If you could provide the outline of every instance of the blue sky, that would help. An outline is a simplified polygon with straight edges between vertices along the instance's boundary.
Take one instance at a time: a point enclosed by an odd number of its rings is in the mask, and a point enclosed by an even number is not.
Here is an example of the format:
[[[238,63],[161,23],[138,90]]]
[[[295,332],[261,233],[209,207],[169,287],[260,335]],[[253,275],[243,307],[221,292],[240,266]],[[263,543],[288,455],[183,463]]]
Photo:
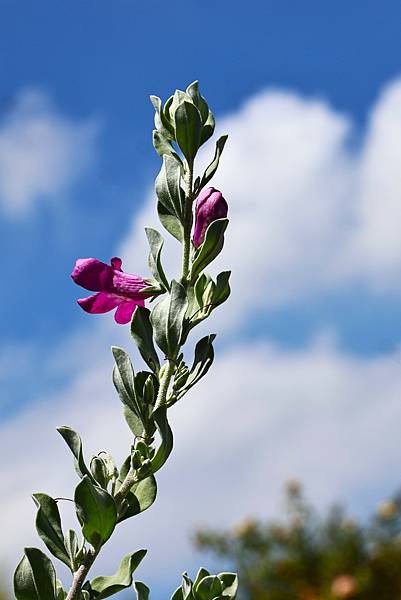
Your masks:
[[[0,247],[3,273],[0,306],[0,427],[11,459],[25,472],[21,440],[31,445],[32,461],[41,473],[34,478],[31,467],[16,481],[5,465],[1,476],[11,478],[4,528],[18,509],[21,526],[12,552],[4,555],[8,567],[23,544],[33,540],[29,494],[35,486],[61,496],[58,486],[66,485],[64,471],[55,475],[57,461],[67,460],[52,430],[61,422],[76,423],[95,451],[98,439],[108,440],[123,454],[118,409],[111,403],[109,344],[129,345],[126,329],[115,326],[110,315],[97,318],[85,315],[74,303],[80,293],[69,278],[76,257],[95,256],[104,260],[119,252],[130,271],[143,274],[146,265],[142,227],[152,220],[152,183],[160,164],[151,144],[153,110],[148,98],[152,92],[164,98],[197,78],[229,140],[217,184],[230,202],[231,236],[223,260],[234,272],[232,301],[215,317],[213,325],[221,334],[215,373],[204,386],[204,393],[222,400],[200,410],[201,392],[174,417],[181,436],[169,474],[161,477],[160,504],[136,533],[145,545],[156,511],[162,544],[151,531],[150,547],[157,565],[174,529],[180,547],[170,565],[176,575],[144,573],[162,591],[172,589],[180,571],[199,562],[187,544],[194,522],[231,523],[246,515],[277,511],[280,486],[289,475],[302,478],[320,507],[336,497],[348,503],[355,513],[364,515],[400,484],[396,475],[401,457],[396,426],[400,419],[401,249],[399,238],[401,183],[401,54],[399,44],[400,3],[389,1],[383,5],[367,0],[323,2],[192,0],[150,4],[125,0],[76,2],[0,0]],[[228,476],[222,481],[212,454],[218,452],[227,473],[246,439],[245,424],[248,434],[255,429],[262,442],[255,445],[254,470],[236,461],[242,491]],[[208,475],[217,502],[208,502],[200,482],[177,498],[176,489],[184,485],[181,474],[197,470]],[[215,440],[200,457],[192,427],[201,430],[200,421]],[[217,424],[230,410],[232,431],[223,440]],[[116,544],[102,565],[110,570],[122,552]],[[229,492],[237,499],[227,511],[217,510]],[[207,407],[216,414],[212,426],[203,415]],[[54,458],[50,466],[41,462],[45,453]],[[245,382],[242,372],[253,373],[252,384]],[[330,468],[331,482],[322,481]],[[241,407],[247,397],[246,416]]]

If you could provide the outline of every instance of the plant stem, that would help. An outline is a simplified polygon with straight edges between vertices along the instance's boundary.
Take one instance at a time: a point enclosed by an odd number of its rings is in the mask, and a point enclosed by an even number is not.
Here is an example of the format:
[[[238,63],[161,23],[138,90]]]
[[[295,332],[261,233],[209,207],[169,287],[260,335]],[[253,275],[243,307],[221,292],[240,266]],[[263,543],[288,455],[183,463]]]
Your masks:
[[[185,286],[188,278],[190,258],[191,242],[192,216],[193,190],[193,164],[187,166],[188,167],[185,179],[186,187],[186,191],[184,211],[184,232],[181,281]],[[74,574],[72,585],[65,600],[77,600],[89,571],[99,552],[91,549],[88,552],[84,562]],[[155,405],[156,409],[166,404],[168,390],[174,373],[175,364],[179,350],[178,348],[175,356],[167,358],[165,365],[165,369],[161,379],[158,393]],[[118,507],[128,494],[132,487],[137,481],[137,477],[136,470],[131,466],[121,486],[114,497]]]
[[[184,214],[184,234],[183,245],[182,268],[181,282],[185,284],[188,278],[190,257],[191,241],[192,215],[193,191],[193,164],[189,164],[184,179],[186,184]]]
[[[67,595],[66,600],[74,600],[78,598],[87,575],[97,556],[99,552],[92,549],[89,549],[84,562],[74,574],[72,584],[70,589]]]
[[[155,410],[161,406],[164,406],[166,403],[167,394],[168,390],[174,371],[175,366],[176,356],[167,359],[166,365],[166,369],[160,382],[159,390],[156,401],[155,406]]]

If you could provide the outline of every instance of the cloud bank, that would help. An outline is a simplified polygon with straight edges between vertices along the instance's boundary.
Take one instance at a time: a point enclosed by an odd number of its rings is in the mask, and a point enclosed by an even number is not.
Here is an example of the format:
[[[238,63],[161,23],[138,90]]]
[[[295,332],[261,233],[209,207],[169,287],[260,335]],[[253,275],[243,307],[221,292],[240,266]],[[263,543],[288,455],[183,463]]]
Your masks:
[[[194,393],[171,412],[177,439],[175,453],[160,475],[158,505],[117,535],[98,567],[112,570],[123,552],[146,545],[151,552],[140,574],[149,582],[173,588],[181,571],[195,561],[187,539],[195,521],[224,526],[250,513],[266,516],[277,510],[280,486],[289,475],[303,479],[313,500],[322,506],[334,498],[347,501],[356,512],[371,510],[384,494],[390,493],[399,483],[397,475],[401,457],[398,428],[401,417],[401,363],[399,351],[373,358],[360,358],[340,352],[330,337],[319,331],[310,346],[292,352],[271,343],[240,343],[219,352],[212,372]],[[229,304],[216,315],[214,326],[238,333],[244,325],[275,306],[300,303],[327,290],[338,290],[347,285],[361,285],[384,298],[400,293],[401,243],[398,234],[401,177],[399,169],[401,149],[401,83],[397,81],[385,89],[371,112],[364,135],[357,136],[353,122],[321,100],[311,100],[294,93],[272,90],[259,94],[220,124],[231,136],[216,183],[230,202],[231,225],[221,266],[233,265],[233,295]],[[3,546],[0,540],[0,558],[13,566],[22,546],[35,541],[29,492],[44,491],[54,495],[68,494],[73,478],[68,452],[53,432],[55,426],[66,422],[82,432],[90,454],[106,446],[121,459],[130,439],[124,430],[110,381],[111,360],[95,349],[105,341],[102,326],[94,326],[91,339],[72,338],[59,348],[59,357],[74,367],[70,386],[2,426],[1,434],[13,462],[1,461],[0,474],[7,485],[2,516]],[[154,223],[152,194],[134,217],[130,235],[119,246],[127,270],[142,274],[146,268],[146,246],[142,226]],[[75,358],[91,347],[91,366],[82,366]],[[116,339],[128,332],[112,330]]]
[[[27,89],[17,96],[10,107],[4,111],[0,121],[0,209],[10,218],[20,218],[29,213],[41,202],[53,202],[67,191],[92,163],[95,157],[96,143],[100,125],[95,119],[77,121],[62,115],[43,91],[35,89]]]

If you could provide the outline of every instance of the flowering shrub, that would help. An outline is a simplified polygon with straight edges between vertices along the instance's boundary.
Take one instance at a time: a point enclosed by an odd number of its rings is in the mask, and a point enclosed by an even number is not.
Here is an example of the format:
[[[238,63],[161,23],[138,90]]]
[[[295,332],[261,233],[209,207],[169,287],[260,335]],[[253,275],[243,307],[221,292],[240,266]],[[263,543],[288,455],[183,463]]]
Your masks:
[[[65,425],[57,429],[71,451],[79,481],[73,494],[80,533],[73,530],[63,531],[58,501],[44,493],[32,494],[37,508],[36,526],[39,536],[52,555],[66,565],[71,572],[71,583],[66,591],[56,576],[55,568],[49,557],[38,548],[26,548],[14,575],[14,589],[17,600],[101,600],[133,585],[139,600],[148,600],[149,590],[143,582],[133,581],[133,573],[145,556],[147,550],[141,549],[124,556],[115,575],[89,578],[89,574],[100,552],[119,526],[149,508],[155,502],[157,490],[155,475],[163,467],[173,449],[173,433],[168,422],[168,409],[183,398],[207,373],[214,359],[213,334],[205,336],[196,344],[192,366],[188,366],[184,354],[184,345],[192,329],[229,297],[229,271],[220,273],[215,281],[204,271],[223,249],[228,207],[220,192],[206,187],[217,170],[227,135],[217,140],[214,158],[201,176],[195,177],[195,158],[200,147],[213,135],[215,124],[213,115],[199,91],[198,82],[193,82],[185,92],[178,90],[164,104],[154,95],[150,98],[156,111],[153,144],[162,159],[162,167],[156,179],[157,214],[164,229],[182,245],[182,269],[178,278],[170,280],[164,271],[162,257],[163,237],[156,229],[146,228],[149,250],[149,277],[127,274],[122,269],[122,259],[114,257],[109,265],[94,258],[78,259],[72,273],[73,282],[95,294],[78,300],[78,304],[89,314],[106,313],[116,308],[115,319],[119,324],[128,324],[132,338],[149,370],[135,372],[129,356],[122,348],[112,347],[114,359],[113,381],[122,404],[124,417],[133,437],[132,445],[123,466],[117,467],[111,455],[102,451],[86,463],[80,435]],[[181,585],[173,595],[173,600],[230,600],[236,597],[237,577],[232,573],[211,574],[201,568],[193,581],[184,573]],[[156,299],[152,309],[145,307],[145,300]]]

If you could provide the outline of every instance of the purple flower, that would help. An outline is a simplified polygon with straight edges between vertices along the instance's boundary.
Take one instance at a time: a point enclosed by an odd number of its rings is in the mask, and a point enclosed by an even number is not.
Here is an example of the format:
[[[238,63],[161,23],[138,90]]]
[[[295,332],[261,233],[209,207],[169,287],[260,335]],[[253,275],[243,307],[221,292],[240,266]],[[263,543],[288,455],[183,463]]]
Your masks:
[[[71,275],[74,282],[86,289],[97,293],[88,297],[76,300],[82,309],[89,313],[96,314],[106,313],[117,307],[115,314],[116,323],[123,324],[129,323],[136,306],[144,306],[144,300],[152,295],[142,291],[149,285],[143,278],[123,272],[121,268],[122,262],[120,258],[114,257],[109,265],[94,258],[78,259]]]
[[[193,239],[193,243],[196,248],[200,246],[203,242],[206,230],[211,223],[216,220],[227,216],[228,210],[228,205],[221,192],[210,186],[201,192],[197,199],[195,213],[195,225]]]

